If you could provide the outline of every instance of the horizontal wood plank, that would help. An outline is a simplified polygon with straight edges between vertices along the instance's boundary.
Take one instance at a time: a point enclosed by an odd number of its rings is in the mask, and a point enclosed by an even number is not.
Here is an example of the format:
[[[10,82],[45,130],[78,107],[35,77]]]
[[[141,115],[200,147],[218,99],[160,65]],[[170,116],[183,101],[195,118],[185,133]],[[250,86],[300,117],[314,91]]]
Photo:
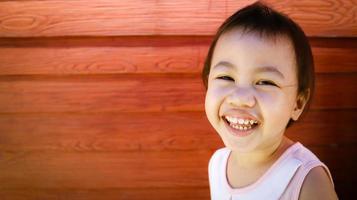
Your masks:
[[[210,125],[203,112],[161,112],[157,113],[99,113],[94,115],[80,114],[50,114],[0,115],[0,133],[0,151],[67,151],[90,152],[139,151],[176,151],[199,150],[214,149],[221,145],[220,140],[216,134],[210,129]]]
[[[204,112],[161,112],[157,113],[98,113],[94,115],[82,114],[48,114],[44,113],[26,114],[6,114],[0,115],[0,152],[24,152],[45,151],[66,152],[70,151],[81,152],[154,151],[180,151],[213,150],[223,146],[221,139],[209,123]],[[355,134],[357,117],[354,110],[311,110],[305,117],[287,130],[287,135],[294,140],[310,146],[326,146],[337,147],[349,145],[356,145],[357,135]]]
[[[0,48],[0,75],[33,75],[35,74],[48,75],[77,74],[118,74],[133,73],[137,74],[150,73],[201,73],[208,49],[209,42],[195,44],[194,40],[192,44],[188,44],[177,46],[147,46],[133,47],[77,47],[71,48],[65,47],[61,48],[55,47],[28,48],[6,47]],[[356,64],[357,60],[356,56],[357,48],[334,48],[312,47],[315,63],[315,71],[318,73],[353,72],[357,72]]]
[[[209,159],[213,151],[207,151],[157,152],[107,152],[105,153],[97,152],[8,152],[2,153],[0,160],[0,182],[7,183],[0,186],[0,189],[39,188],[71,188],[92,189],[115,188],[146,188],[185,187],[207,187],[208,183],[207,168]]]
[[[27,189],[58,189],[62,188],[75,189],[135,188],[167,188],[208,187],[208,163],[213,151],[207,151],[149,152],[117,152],[113,153],[89,152],[8,152],[2,153],[0,160],[0,181],[6,183],[0,186],[1,190],[26,188]],[[322,161],[326,163],[331,170],[336,181],[353,182],[353,176],[342,172],[352,170],[357,167],[355,156],[357,149],[355,146],[347,146],[338,148],[322,146],[310,148]]]
[[[189,46],[161,47],[107,47],[97,48],[98,47],[77,48],[0,48],[0,75],[33,74],[109,74],[142,73],[197,73],[202,70],[203,60],[206,54],[207,50],[206,46],[201,46],[187,45]]]
[[[166,199],[175,200],[198,200],[196,199],[205,200],[210,200],[210,192],[208,186],[206,187],[174,188],[150,188],[152,189],[141,188],[129,189],[131,188],[120,189],[122,188],[114,189],[93,189],[89,190],[75,189],[22,189],[4,190],[0,190],[0,195],[2,198],[2,200],[15,200],[50,199],[64,199],[87,200],[153,200],[151,199],[160,200],[168,200]]]
[[[147,112],[170,111],[203,111],[204,107],[204,89],[201,79],[196,75],[147,75],[143,76],[135,75],[132,76],[128,75],[120,76],[114,75],[92,76],[88,75],[84,76],[49,76],[28,76],[2,77],[0,80],[0,113],[33,113],[54,112],[58,113],[67,112],[95,113],[102,112]],[[355,81],[357,74],[353,73],[346,74],[318,74],[317,78],[316,93],[311,105],[313,109],[342,109],[357,108],[356,102],[357,92]],[[340,98],[334,98],[337,94]]]
[[[124,1],[113,1],[107,0],[98,2],[81,0],[71,1],[59,0],[55,1],[0,1],[0,18],[2,22],[0,28],[0,37],[25,37],[78,36],[102,36],[131,35],[213,35],[218,26],[229,16],[237,10],[250,3],[255,2],[251,0],[237,1],[231,0],[219,0],[215,1],[205,0],[196,1],[195,5],[190,0],[176,1],[165,0],[161,1],[142,1],[138,0]],[[327,1],[323,0],[313,1],[288,1],[268,0],[267,3],[278,10],[289,15],[294,20],[299,23],[309,36],[322,36],[326,37],[347,36],[353,37],[357,36],[356,15],[356,9],[350,9],[356,7],[356,2],[345,0]]]
[[[46,47],[49,48],[62,48],[85,47],[172,47],[196,45],[207,45],[211,43],[213,36],[194,36],[190,35],[184,36],[173,36],[158,35],[154,36],[95,36],[91,37],[87,36],[75,37],[76,36],[60,37],[54,37],[20,38],[0,38],[0,47],[15,47],[19,48],[24,47],[29,48],[33,47],[42,48]],[[325,48],[357,48],[357,37],[336,37],[332,38],[328,37],[307,37],[311,46]]]
[[[0,81],[0,112],[53,112],[113,112],[122,111],[129,112],[133,111],[138,112],[169,111],[202,110],[204,99],[202,83],[197,75],[183,76],[150,75],[142,76],[89,76],[78,76],[72,77],[69,79],[62,76],[47,76],[24,81],[17,80],[12,77],[5,81]]]
[[[181,199],[190,200],[209,200],[210,198],[209,194],[210,192],[208,188],[201,189],[201,188],[192,188],[185,189],[177,188],[173,189],[169,188],[160,189],[159,187],[154,189],[110,189],[88,190],[82,190],[78,189],[74,190],[68,189],[29,189],[7,190],[0,190],[0,194],[3,200],[19,200],[52,199],[65,199],[88,200],[150,200],[154,199],[159,200],[183,200]],[[337,193],[340,199],[353,199],[352,194],[354,189],[353,185],[357,183],[356,182],[352,183],[341,183],[341,187],[336,188],[339,189]]]

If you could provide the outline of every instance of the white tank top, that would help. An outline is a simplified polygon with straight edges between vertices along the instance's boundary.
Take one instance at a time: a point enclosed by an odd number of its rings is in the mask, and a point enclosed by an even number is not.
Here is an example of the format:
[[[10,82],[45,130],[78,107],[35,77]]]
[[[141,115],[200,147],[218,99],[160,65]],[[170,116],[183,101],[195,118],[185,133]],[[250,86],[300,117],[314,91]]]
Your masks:
[[[260,178],[254,183],[248,186],[241,188],[232,188],[228,182],[226,173],[228,157],[229,157],[231,151],[227,148],[222,148],[216,151],[210,159],[208,168],[211,199],[214,200],[258,200],[262,199],[267,200],[276,200],[281,199],[298,200],[301,187],[304,179],[310,170],[315,167],[320,166],[324,167],[330,177],[333,184],[332,178],[328,169],[315,155],[301,144],[298,142],[288,148]]]

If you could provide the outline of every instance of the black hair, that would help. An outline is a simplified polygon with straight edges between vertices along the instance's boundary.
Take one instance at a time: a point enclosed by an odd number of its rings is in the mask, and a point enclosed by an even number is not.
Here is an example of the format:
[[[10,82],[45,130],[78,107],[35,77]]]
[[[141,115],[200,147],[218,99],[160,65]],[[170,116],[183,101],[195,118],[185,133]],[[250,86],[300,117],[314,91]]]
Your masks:
[[[203,83],[207,91],[208,83],[208,76],[210,72],[211,62],[216,44],[221,35],[233,29],[242,28],[244,32],[246,31],[260,34],[260,37],[266,37],[274,39],[278,36],[286,36],[291,42],[294,49],[297,72],[298,88],[297,95],[302,95],[307,101],[307,102],[302,115],[310,108],[311,100],[314,93],[315,80],[314,79],[314,65],[312,51],[308,40],[301,27],[286,15],[277,11],[263,3],[258,1],[239,10],[228,18],[224,22],[218,29],[213,39],[206,58],[202,72],[202,77]],[[291,126],[294,122],[291,118],[287,125],[287,128]]]

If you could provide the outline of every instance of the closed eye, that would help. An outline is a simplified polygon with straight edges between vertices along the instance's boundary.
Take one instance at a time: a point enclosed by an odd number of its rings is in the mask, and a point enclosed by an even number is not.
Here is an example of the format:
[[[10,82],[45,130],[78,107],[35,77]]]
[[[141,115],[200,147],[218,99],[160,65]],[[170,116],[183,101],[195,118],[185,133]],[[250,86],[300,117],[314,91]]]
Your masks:
[[[261,83],[263,85],[267,85],[278,86],[273,82],[265,80],[261,80],[257,82],[257,84]]]
[[[234,81],[234,79],[228,76],[220,76],[215,79],[227,80],[230,81]]]

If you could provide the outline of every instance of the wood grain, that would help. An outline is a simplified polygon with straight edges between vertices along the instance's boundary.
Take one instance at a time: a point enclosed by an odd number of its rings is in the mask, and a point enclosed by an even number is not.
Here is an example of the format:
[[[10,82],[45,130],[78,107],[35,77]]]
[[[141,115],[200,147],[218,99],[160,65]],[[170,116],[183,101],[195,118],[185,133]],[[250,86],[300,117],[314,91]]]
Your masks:
[[[104,154],[99,152],[92,152],[88,153],[80,152],[7,152],[1,157],[0,164],[0,181],[8,183],[0,186],[1,191],[8,191],[26,188],[25,190],[38,189],[78,189],[83,190],[115,188],[130,189],[140,189],[171,188],[176,187],[180,192],[180,188],[208,188],[208,180],[207,171],[208,161],[213,152],[211,151],[179,151],[177,152],[108,152]],[[330,147],[322,146],[308,147],[324,162],[328,165],[336,181],[338,189],[342,189],[344,185],[339,185],[339,181],[342,180],[348,184],[352,184],[354,180],[353,178],[356,173],[354,170],[357,166],[356,160],[354,157],[356,150],[355,146]],[[346,171],[352,171],[348,174],[342,172]]]
[[[186,151],[168,152],[164,151],[160,152],[147,151],[125,152],[75,152],[71,151],[65,152],[7,152],[3,153],[0,161],[0,182],[7,183],[0,186],[0,189],[41,188],[70,188],[93,189],[116,188],[141,188],[204,187],[208,187],[208,178],[207,173],[208,161],[213,151],[204,150],[206,151]]]
[[[209,123],[204,112],[159,112],[157,113],[108,113],[86,114],[54,114],[48,113],[0,115],[0,152],[66,152],[70,151],[81,152],[114,152],[121,151],[125,152],[144,151],[182,151],[205,150],[213,150],[223,146],[220,137]],[[292,139],[303,143],[309,146],[355,146],[357,138],[355,133],[357,117],[354,110],[311,110],[305,117],[288,129],[286,134]]]
[[[71,36],[63,37],[65,36],[52,37],[20,38],[22,37],[14,38],[0,38],[0,47],[18,47],[16,48],[24,47],[29,48],[34,47],[41,48],[45,47],[50,48],[62,48],[85,47],[176,47],[186,46],[195,45],[193,46],[199,45],[204,46],[210,44],[213,38],[213,35],[206,36],[198,35],[200,36],[185,35],[175,36],[166,35],[144,36],[129,36],[80,36],[82,37]],[[331,48],[357,48],[357,37],[337,37],[333,38],[325,37],[308,37],[309,42],[312,47]]]
[[[220,0],[176,1],[165,0],[93,1],[37,0],[31,1],[16,0],[12,1],[0,1],[0,200],[71,199],[81,200],[108,199],[130,200],[161,199],[209,199],[208,175],[207,170],[209,158],[215,150],[223,146],[221,139],[206,118],[204,111],[204,90],[200,75],[208,47],[217,28],[229,15],[254,0]],[[321,0],[313,1],[265,0],[269,5],[287,14],[302,27],[308,36],[314,54],[316,74],[316,90],[311,109],[306,116],[285,132],[289,137],[304,144],[329,167],[340,199],[353,199],[357,174],[357,144],[356,125],[357,93],[356,81],[357,25],[357,2],[353,0]]]
[[[128,188],[122,189],[123,188],[103,189],[34,189],[20,189],[4,190],[0,190],[0,195],[2,198],[2,200],[17,200],[40,199],[64,199],[87,200],[130,200],[135,199],[146,200],[150,200],[154,199],[159,200],[168,200],[166,199],[175,200],[198,200],[196,199],[204,200],[208,200],[210,199],[208,186],[201,188],[203,187],[177,188],[178,187],[170,188],[140,188],[132,189]]]
[[[237,1],[231,0],[219,0],[215,1],[201,0],[192,5],[192,1],[186,0],[175,2],[167,0],[161,1],[142,1],[138,0],[124,1],[113,1],[107,0],[98,2],[81,0],[68,2],[63,0],[55,1],[0,1],[0,18],[2,22],[0,28],[0,37],[35,37],[68,36],[96,36],[133,35],[212,35],[220,24],[229,16],[237,10],[248,4],[254,0]],[[292,19],[299,23],[309,36],[322,36],[326,37],[347,36],[357,36],[356,15],[356,9],[350,9],[357,6],[355,1],[338,0],[298,1],[299,0],[289,1],[267,0],[268,4],[282,12],[289,15]]]
[[[89,113],[106,112],[147,112],[170,111],[203,111],[204,107],[204,90],[201,79],[195,75],[149,75],[141,76],[137,75],[111,76],[88,76],[33,76],[3,77],[0,81],[0,113],[14,113],[73,112]],[[356,73],[348,74],[321,74],[317,75],[316,95],[312,102],[312,108],[317,109],[330,109],[335,108],[344,109],[357,107],[356,103],[357,91],[355,83]],[[337,94],[341,98],[335,98]]]
[[[186,45],[188,46],[156,47],[110,47],[64,48],[0,48],[0,56],[0,72],[1,75],[32,74],[114,74],[137,73],[197,73],[202,70],[203,60],[207,51],[206,46],[202,46]]]
[[[0,75],[32,75],[37,74],[46,75],[85,74],[120,74],[133,73],[137,74],[158,73],[201,73],[208,49],[209,43],[200,43],[196,44],[192,38],[192,44],[187,44],[175,46],[145,46],[145,41],[140,47],[120,47],[64,47],[60,48],[56,47],[40,47],[28,48],[6,47],[0,48]],[[357,72],[356,66],[355,68],[357,48],[346,47],[344,48],[334,48],[312,47],[315,61],[315,71],[318,73],[353,72]]]

